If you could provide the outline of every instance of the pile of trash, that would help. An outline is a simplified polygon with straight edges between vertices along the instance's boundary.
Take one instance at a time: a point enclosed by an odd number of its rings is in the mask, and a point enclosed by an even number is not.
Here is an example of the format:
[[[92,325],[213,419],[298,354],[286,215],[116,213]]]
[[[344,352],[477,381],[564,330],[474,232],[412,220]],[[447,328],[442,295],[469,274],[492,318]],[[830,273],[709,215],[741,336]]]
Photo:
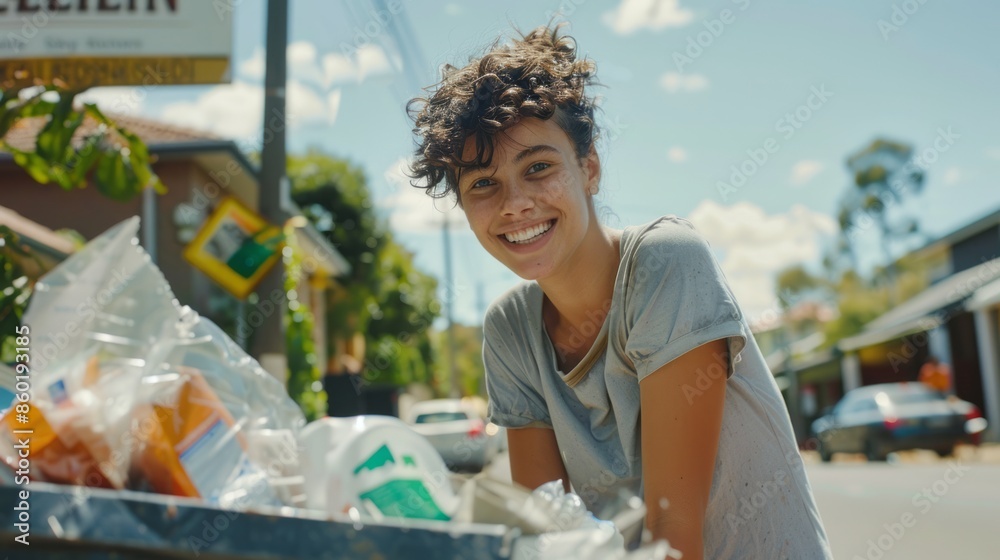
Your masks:
[[[131,218],[98,237],[39,281],[23,322],[32,330],[30,411],[24,416],[11,407],[0,414],[0,470],[16,471],[18,434],[31,431],[30,480],[117,490],[135,490],[197,499],[223,509],[279,511],[292,517],[298,512],[322,512],[332,519],[373,523],[402,519],[442,522],[460,530],[463,524],[503,524],[519,531],[511,557],[664,559],[672,552],[663,541],[627,553],[625,542],[636,543],[646,510],[635,497],[613,521],[594,519],[576,494],[565,493],[560,480],[531,491],[485,477],[461,478],[452,475],[429,442],[393,417],[325,418],[306,425],[303,414],[280,383],[210,321],[178,303],[164,277],[137,242],[138,218]]]

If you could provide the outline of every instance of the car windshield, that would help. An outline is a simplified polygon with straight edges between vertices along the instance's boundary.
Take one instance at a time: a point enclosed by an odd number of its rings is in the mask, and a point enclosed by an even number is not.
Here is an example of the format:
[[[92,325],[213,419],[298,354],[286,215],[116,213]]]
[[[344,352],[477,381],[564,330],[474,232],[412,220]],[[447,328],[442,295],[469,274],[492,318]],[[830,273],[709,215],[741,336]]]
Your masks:
[[[468,416],[463,412],[437,412],[435,413],[421,414],[416,417],[415,423],[419,424],[423,424],[445,422],[463,420],[467,420]]]

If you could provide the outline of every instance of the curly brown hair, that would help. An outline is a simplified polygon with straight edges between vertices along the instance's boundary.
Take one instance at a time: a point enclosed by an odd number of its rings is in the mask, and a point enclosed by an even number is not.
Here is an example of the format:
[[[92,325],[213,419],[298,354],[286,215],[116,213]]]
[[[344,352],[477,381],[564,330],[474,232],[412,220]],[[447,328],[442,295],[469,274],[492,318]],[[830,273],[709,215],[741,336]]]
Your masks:
[[[480,58],[472,57],[464,69],[445,64],[440,83],[426,89],[431,96],[414,98],[407,105],[407,110],[415,124],[413,132],[419,139],[414,161],[410,168],[411,184],[438,198],[453,194],[461,205],[457,185],[460,169],[489,167],[492,161],[495,135],[509,128],[524,118],[553,119],[574,143],[578,160],[589,154],[599,134],[594,118],[596,106],[594,98],[586,95],[585,86],[596,83],[594,62],[585,58],[577,59],[576,44],[572,37],[560,34],[561,25],[541,26],[509,44],[501,45],[498,38]],[[461,158],[468,137],[475,137],[476,153],[474,158],[467,161]],[[446,186],[443,190],[438,187],[443,180]]]

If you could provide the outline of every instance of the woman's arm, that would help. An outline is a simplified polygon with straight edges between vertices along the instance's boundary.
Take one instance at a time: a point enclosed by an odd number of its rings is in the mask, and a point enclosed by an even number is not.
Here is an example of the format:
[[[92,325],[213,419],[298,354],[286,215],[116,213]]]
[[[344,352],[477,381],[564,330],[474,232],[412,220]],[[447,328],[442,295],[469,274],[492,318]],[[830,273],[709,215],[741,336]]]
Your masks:
[[[722,420],[728,367],[727,345],[725,340],[716,340],[694,349],[654,371],[640,382],[642,463],[645,499],[648,509],[646,523],[654,538],[664,538],[684,555],[684,560],[701,560],[704,554],[703,535],[704,519],[711,487]]]
[[[562,479],[565,490],[569,491],[569,478],[560,454],[554,431],[548,428],[521,428],[513,429],[507,428],[507,433],[511,472],[513,481],[532,490],[547,482],[558,479]]]

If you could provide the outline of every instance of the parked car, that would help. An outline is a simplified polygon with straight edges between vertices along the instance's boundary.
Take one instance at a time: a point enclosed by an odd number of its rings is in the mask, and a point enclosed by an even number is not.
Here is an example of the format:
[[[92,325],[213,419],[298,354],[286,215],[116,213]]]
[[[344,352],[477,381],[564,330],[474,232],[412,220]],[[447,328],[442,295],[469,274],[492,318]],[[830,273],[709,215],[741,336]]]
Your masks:
[[[442,457],[450,469],[480,472],[499,452],[506,435],[501,428],[485,422],[474,406],[459,399],[436,399],[416,403],[412,406],[406,419],[414,431],[426,437]]]
[[[890,452],[919,448],[933,450],[943,457],[952,454],[956,445],[961,442],[978,443],[978,436],[987,424],[977,406],[954,397],[945,397],[920,383],[906,382],[866,386],[849,391],[833,409],[812,424],[812,429],[818,440],[818,451],[823,461],[830,461],[834,452],[864,453],[870,461],[884,461]]]

